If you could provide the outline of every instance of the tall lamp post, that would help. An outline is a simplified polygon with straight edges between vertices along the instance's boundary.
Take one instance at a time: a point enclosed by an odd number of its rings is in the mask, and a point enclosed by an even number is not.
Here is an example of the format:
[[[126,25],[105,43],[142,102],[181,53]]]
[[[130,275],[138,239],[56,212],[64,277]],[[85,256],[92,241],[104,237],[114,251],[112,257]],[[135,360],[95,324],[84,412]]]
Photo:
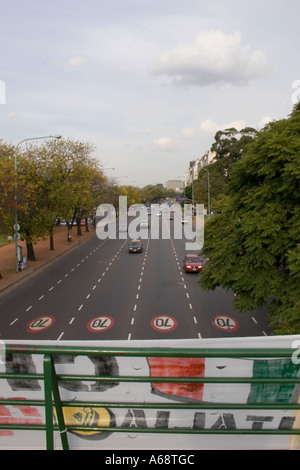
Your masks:
[[[210,183],[209,172],[206,168],[202,168],[203,170],[207,172],[208,184],[207,182],[208,186],[208,217],[210,220]]]
[[[15,239],[16,269],[17,274],[19,272],[18,257],[19,259],[18,252],[18,229],[19,231],[18,222],[18,218],[17,197],[17,185],[16,183],[15,194],[15,200],[16,204],[15,215],[15,223],[14,227],[15,235]],[[27,141],[34,140],[50,138],[55,138],[60,140],[61,136],[51,135],[48,136],[36,137],[24,139],[22,140],[16,145],[15,150],[15,170],[17,173],[18,165],[17,152],[20,144]]]

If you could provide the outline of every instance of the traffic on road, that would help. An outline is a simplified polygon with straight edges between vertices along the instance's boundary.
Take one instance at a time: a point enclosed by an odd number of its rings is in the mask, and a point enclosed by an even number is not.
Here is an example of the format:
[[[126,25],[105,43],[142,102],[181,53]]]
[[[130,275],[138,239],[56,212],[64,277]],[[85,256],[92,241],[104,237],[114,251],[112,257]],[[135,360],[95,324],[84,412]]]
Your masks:
[[[156,210],[155,215],[147,220],[147,225],[155,229],[152,233],[168,233],[168,236],[151,237],[151,230],[145,239],[131,240],[123,225],[119,236],[100,240],[96,235],[81,245],[73,249],[34,276],[19,284],[13,289],[0,295],[0,339],[63,340],[103,340],[174,339],[269,335],[269,330],[266,312],[262,311],[240,313],[232,310],[233,293],[218,289],[213,292],[202,291],[198,283],[198,274],[205,262],[198,251],[187,251],[185,237],[175,237],[173,228],[174,220],[182,215]],[[182,222],[182,230],[186,230],[186,224]]]

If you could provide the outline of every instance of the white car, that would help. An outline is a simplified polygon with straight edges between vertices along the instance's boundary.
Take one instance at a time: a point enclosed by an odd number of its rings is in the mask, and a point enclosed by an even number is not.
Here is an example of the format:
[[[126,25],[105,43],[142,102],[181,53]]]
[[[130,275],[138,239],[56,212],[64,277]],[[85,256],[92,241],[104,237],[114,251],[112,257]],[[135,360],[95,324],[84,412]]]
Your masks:
[[[148,227],[148,221],[146,220],[142,220],[140,224],[141,229],[143,227]]]
[[[185,218],[183,217],[181,221],[182,223],[183,224],[189,223],[188,222],[187,218]]]

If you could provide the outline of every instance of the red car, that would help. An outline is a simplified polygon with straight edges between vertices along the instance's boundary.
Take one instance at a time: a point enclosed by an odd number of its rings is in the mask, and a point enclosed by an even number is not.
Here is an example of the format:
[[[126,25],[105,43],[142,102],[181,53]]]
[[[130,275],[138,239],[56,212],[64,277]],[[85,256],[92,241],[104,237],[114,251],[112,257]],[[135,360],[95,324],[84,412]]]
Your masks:
[[[183,268],[185,271],[186,272],[200,272],[202,269],[202,263],[199,257],[199,256],[192,254],[187,254],[184,259],[183,262]]]

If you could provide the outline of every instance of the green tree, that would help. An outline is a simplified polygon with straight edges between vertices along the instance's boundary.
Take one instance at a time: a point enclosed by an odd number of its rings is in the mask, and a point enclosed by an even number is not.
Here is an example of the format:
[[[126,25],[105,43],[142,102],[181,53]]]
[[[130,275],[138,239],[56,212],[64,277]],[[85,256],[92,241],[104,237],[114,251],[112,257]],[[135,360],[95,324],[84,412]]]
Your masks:
[[[163,186],[164,185],[160,183],[158,184],[152,185],[148,185],[138,190],[140,200],[143,204],[156,203],[158,204],[163,200],[167,198],[172,198],[177,196],[178,194],[177,192],[171,189],[168,189]]]
[[[210,150],[215,154],[214,162],[206,167],[209,171],[210,183],[211,210],[219,210],[219,202],[226,190],[226,186],[229,182],[232,169],[235,163],[241,159],[247,148],[257,134],[257,131],[251,127],[246,127],[239,131],[234,128],[219,130],[215,135],[215,140]],[[194,195],[196,200],[201,203],[207,202],[207,174],[204,170],[200,170],[197,181],[194,184]]]
[[[58,141],[49,141],[45,150],[45,154],[47,159],[47,167],[53,183],[53,190],[51,195],[52,203],[49,207],[54,218],[60,216],[69,222],[69,231],[72,227],[73,221],[77,220],[77,226],[78,234],[81,235],[81,227],[80,223],[81,219],[86,218],[93,211],[95,203],[94,198],[96,191],[94,187],[94,183],[100,184],[96,179],[96,173],[99,179],[100,172],[99,164],[91,155],[94,149],[93,145],[89,143],[67,139],[61,139]],[[53,218],[50,217],[48,231],[52,230],[53,224]]]
[[[0,141],[0,231],[12,235],[14,234],[13,230],[14,218],[16,207],[16,177],[14,165],[14,148],[1,140]],[[2,276],[0,272],[0,279]]]
[[[209,258],[200,276],[200,286],[207,289],[214,289],[218,286],[233,290],[237,296],[232,307],[242,311],[253,310],[258,306],[268,305],[269,309],[271,325],[275,334],[285,334],[298,333],[300,325],[300,169],[300,104],[297,104],[289,118],[268,124],[263,130],[258,133],[241,159],[234,164],[228,186],[228,193],[223,199],[222,213],[215,216],[206,224],[203,254]]]
[[[209,187],[211,203],[211,211],[215,211],[218,210],[218,201],[221,196],[224,192],[229,179],[227,172],[225,171],[224,160],[222,159],[210,164],[205,167],[209,172]],[[198,178],[194,183],[194,198],[197,203],[202,203],[207,206],[208,196],[208,175],[206,170],[201,169],[199,173]]]
[[[19,232],[22,239],[26,241],[27,255],[28,260],[35,260],[33,244],[37,241],[37,239],[45,235],[45,230],[40,215],[40,198],[39,200],[41,184],[37,176],[35,167],[33,162],[25,157],[24,154],[18,154],[18,161],[17,186],[17,204],[18,224],[21,226]]]
[[[12,232],[13,217],[15,212],[16,206],[16,179],[14,157],[14,148],[1,140],[0,141],[0,226],[10,226]]]
[[[228,164],[233,163],[239,160],[244,152],[248,144],[252,142],[253,139],[256,135],[258,131],[251,127],[247,127],[239,131],[237,129],[233,128],[223,130],[219,130],[215,135],[215,142],[212,144],[211,151],[215,153],[216,157],[215,158],[216,160],[227,159]]]
[[[211,208],[212,211],[219,211],[220,204],[226,191],[226,187],[229,182],[232,169],[235,163],[241,159],[247,148],[257,134],[257,131],[251,127],[246,127],[239,131],[234,128],[219,130],[215,135],[215,140],[211,147],[210,151],[215,154],[214,161],[205,167],[209,171]],[[208,198],[207,194],[208,190],[207,177],[207,171],[200,169],[197,180],[195,180],[193,185],[194,193],[194,200],[198,203],[206,204]],[[185,187],[185,196],[192,200],[192,185]]]
[[[19,157],[18,172],[18,200],[23,201],[18,207],[18,216],[20,223],[20,233],[26,241],[28,260],[35,260],[33,245],[38,238],[48,235],[50,240],[50,249],[54,249],[53,234],[53,229],[56,218],[59,216],[67,220],[85,218],[89,212],[93,212],[95,204],[94,197],[96,193],[94,186],[96,179],[99,187],[100,170],[97,163],[91,156],[94,147],[89,143],[68,139],[46,141],[43,146],[29,145]],[[77,226],[81,229],[80,222]]]
[[[16,209],[18,214],[18,222],[20,226],[20,235],[26,242],[28,260],[35,260],[34,247],[35,240],[49,235],[50,249],[54,249],[53,234],[53,229],[57,215],[69,221],[76,218],[79,222],[77,230],[81,230],[80,222],[81,218],[86,218],[93,213],[96,207],[107,193],[107,180],[104,176],[99,163],[91,155],[94,149],[93,144],[70,139],[48,140],[43,145],[27,144],[25,148],[18,148],[18,168],[15,172],[15,149],[0,140],[0,225],[8,227],[12,235]]]

